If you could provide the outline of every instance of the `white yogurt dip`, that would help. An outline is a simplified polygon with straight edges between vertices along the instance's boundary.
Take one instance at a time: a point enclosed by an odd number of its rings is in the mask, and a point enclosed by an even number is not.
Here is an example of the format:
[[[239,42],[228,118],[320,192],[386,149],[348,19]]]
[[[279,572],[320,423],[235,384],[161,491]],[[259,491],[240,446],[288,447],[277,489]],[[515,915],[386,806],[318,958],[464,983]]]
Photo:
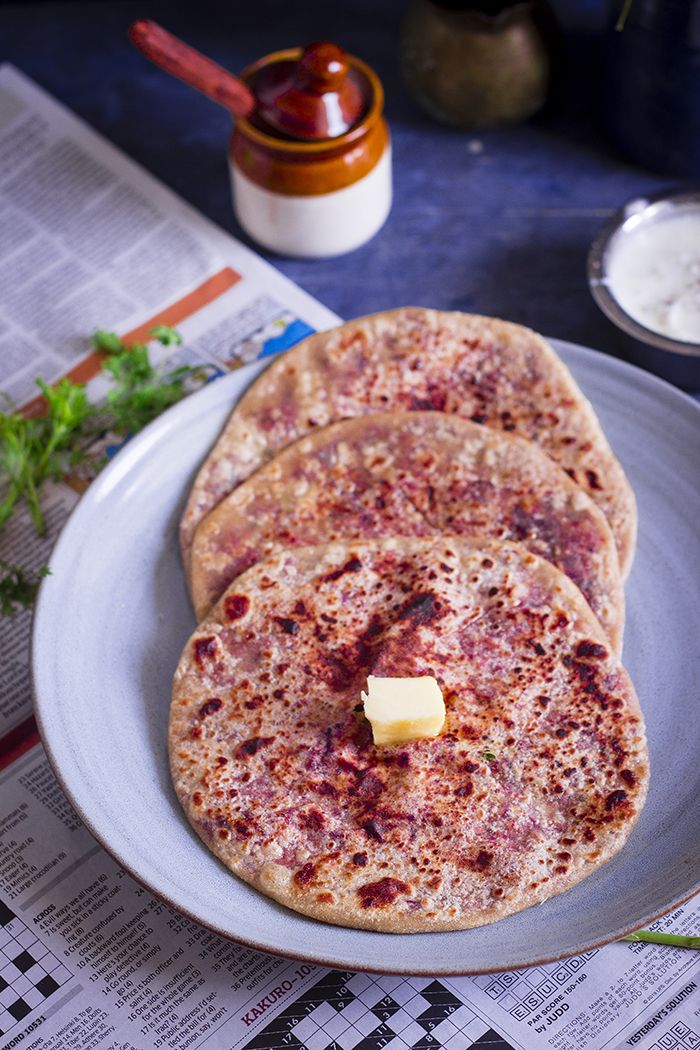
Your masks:
[[[616,238],[611,245],[606,263],[606,283],[612,295],[627,314],[645,327],[678,340],[700,344],[700,208],[687,208],[670,217],[640,223],[638,227]]]

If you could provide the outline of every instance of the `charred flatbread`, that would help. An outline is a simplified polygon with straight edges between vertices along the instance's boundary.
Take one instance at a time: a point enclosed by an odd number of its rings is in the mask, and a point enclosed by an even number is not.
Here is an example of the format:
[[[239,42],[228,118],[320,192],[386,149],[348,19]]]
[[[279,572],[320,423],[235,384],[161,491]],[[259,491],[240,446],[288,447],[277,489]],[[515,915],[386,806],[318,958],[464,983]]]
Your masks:
[[[407,307],[366,317],[308,338],[275,361],[242,397],[197,477],[181,523],[181,542],[185,564],[189,568],[191,542],[198,523],[217,503],[281,449],[313,429],[346,418],[379,411],[425,409],[456,414],[493,429],[504,430],[533,441],[566,470],[604,512],[615,538],[623,579],[627,575],[633,557],[636,531],[635,498],[590,406],[561,360],[539,335],[521,326],[480,316]]]
[[[331,545],[278,552],[240,576],[187,643],[174,679],[169,741],[173,784],[186,814],[202,841],[238,876],[284,905],[327,922],[373,930],[412,932],[460,929],[489,923],[569,889],[619,852],[633,828],[646,795],[648,769],[643,720],[633,687],[578,588],[554,566],[517,544],[422,538]],[[438,738],[377,748],[359,702],[368,674],[387,677],[435,676],[445,697],[447,721]]]
[[[481,535],[522,542],[532,551],[559,566],[579,587],[598,617],[616,653],[621,648],[625,601],[614,540],[604,515],[562,469],[531,442],[475,424],[458,416],[425,411],[370,414],[324,427],[293,443],[252,475],[211,511],[198,527],[192,549],[191,588],[197,618],[201,620],[236,576],[277,548],[390,536]]]

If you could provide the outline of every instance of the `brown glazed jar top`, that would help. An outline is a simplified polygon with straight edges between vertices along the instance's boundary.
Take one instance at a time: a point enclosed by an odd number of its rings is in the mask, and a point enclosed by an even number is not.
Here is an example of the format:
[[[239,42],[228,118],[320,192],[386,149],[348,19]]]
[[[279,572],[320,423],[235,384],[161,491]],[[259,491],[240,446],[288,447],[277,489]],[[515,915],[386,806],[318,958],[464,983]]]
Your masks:
[[[280,85],[288,85],[304,53],[301,47],[276,52],[261,58],[246,68],[240,75],[265,102],[261,113],[238,119],[234,128],[230,149],[231,159],[242,173],[258,185],[270,191],[290,195],[313,196],[349,186],[373,169],[390,141],[383,115],[383,91],[380,80],[368,65],[355,56],[346,55],[348,66],[345,82],[352,86],[345,96],[345,117],[355,110],[359,118],[345,131],[332,137],[300,139],[276,130],[265,118],[268,103]],[[276,95],[285,102],[285,86]],[[294,93],[286,90],[286,101]],[[304,124],[304,114],[299,119]]]
[[[254,76],[252,85],[257,99],[257,122],[260,127],[281,135],[305,140],[331,138],[344,134],[361,119],[367,109],[369,94],[360,75],[351,68],[346,53],[334,43],[320,41],[306,46],[297,61],[272,62],[262,66]]]

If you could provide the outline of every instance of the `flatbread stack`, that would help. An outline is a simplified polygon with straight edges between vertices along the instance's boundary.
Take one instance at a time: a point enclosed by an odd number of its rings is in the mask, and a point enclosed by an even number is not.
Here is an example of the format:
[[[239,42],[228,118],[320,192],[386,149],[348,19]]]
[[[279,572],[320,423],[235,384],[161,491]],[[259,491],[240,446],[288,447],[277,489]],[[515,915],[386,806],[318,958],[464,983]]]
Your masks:
[[[174,678],[169,740],[173,783],[187,817],[206,845],[237,875],[284,905],[327,922],[380,931],[424,932],[481,926],[567,890],[622,849],[644,802],[649,777],[644,722],[633,687],[619,660],[624,622],[623,579],[632,563],[636,531],[635,498],[590,406],[550,346],[527,328],[487,318],[413,308],[366,317],[309,338],[276,360],[241,398],[197,477],[181,525],[182,554],[199,626],[184,650]],[[391,678],[435,677],[445,700],[446,722],[438,737],[376,746],[360,699],[369,675]]]
[[[562,569],[577,584],[598,617],[616,651],[621,650],[624,603],[614,539],[603,513],[559,467],[529,442],[442,412],[377,413],[328,425],[291,444],[228,495],[202,520],[194,538],[190,582],[197,619],[201,620],[232,581],[240,573],[278,547],[307,545],[338,540],[387,536],[484,535],[521,542]]]

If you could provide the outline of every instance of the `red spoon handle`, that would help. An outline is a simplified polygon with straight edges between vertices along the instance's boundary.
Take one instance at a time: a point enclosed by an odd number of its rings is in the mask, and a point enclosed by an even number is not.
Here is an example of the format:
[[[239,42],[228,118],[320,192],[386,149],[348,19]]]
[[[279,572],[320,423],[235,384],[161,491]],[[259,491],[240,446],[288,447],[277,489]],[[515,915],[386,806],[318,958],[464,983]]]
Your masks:
[[[129,28],[129,36],[133,44],[156,65],[198,90],[239,117],[246,117],[255,107],[256,101],[251,91],[243,81],[173,35],[151,20],[141,18]]]

